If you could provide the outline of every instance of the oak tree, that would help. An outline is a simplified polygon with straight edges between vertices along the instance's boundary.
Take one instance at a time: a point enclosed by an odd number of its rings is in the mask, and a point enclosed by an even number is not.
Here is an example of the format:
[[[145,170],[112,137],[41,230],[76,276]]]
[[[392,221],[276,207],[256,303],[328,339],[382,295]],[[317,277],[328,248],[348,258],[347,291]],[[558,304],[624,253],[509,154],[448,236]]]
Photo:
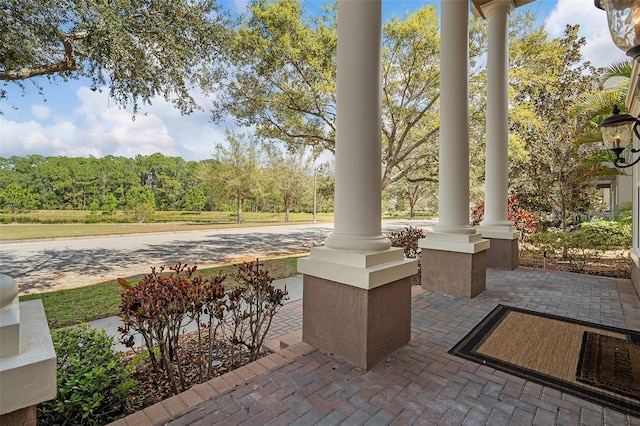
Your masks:
[[[107,85],[110,95],[118,105],[132,105],[135,114],[143,104],[149,104],[154,97],[161,96],[186,114],[198,107],[191,88],[209,85],[219,56],[225,51],[226,18],[214,1],[204,0],[157,1],[151,0],[58,0],[54,1],[34,0],[5,0],[0,11],[0,80],[16,83],[25,90],[24,82],[29,79],[39,86],[35,77],[44,76],[54,81],[66,81],[70,79],[88,78],[94,91]],[[0,97],[6,97],[6,90],[1,89]]]

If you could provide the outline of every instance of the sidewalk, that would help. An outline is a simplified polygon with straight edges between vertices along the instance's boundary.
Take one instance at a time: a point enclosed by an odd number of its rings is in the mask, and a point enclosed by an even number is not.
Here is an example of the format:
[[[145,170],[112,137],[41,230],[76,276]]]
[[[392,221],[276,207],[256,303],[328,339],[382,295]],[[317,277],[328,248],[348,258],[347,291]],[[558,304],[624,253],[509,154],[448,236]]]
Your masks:
[[[119,351],[126,351],[130,349],[120,343],[120,334],[117,328],[123,324],[119,316],[113,316],[85,323],[97,329],[101,329],[105,330],[107,335],[116,337],[116,342],[113,348]],[[286,304],[301,300],[303,292],[302,289],[302,275],[298,275],[292,277],[276,280],[273,283],[276,288],[282,289],[286,286],[288,293],[288,300],[284,303]],[[188,332],[196,330],[196,324],[192,322],[184,327],[184,331]],[[140,336],[135,334],[135,347],[144,345],[144,342]],[[207,317],[203,317],[203,320],[206,321]]]

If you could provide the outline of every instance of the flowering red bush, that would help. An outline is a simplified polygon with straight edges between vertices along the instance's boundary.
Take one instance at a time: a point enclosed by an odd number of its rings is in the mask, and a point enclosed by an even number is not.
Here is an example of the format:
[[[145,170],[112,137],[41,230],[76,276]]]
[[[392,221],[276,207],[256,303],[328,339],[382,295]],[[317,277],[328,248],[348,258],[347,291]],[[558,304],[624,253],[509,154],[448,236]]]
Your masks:
[[[154,371],[161,369],[165,373],[174,393],[178,393],[178,379],[183,389],[185,385],[184,375],[178,362],[177,372],[173,371],[172,362],[179,358],[179,338],[183,327],[195,320],[198,321],[198,330],[200,335],[201,314],[205,312],[214,314],[210,316],[209,327],[215,318],[219,308],[219,303],[225,295],[222,283],[226,277],[220,275],[212,278],[204,279],[201,274],[196,274],[197,266],[189,267],[180,263],[170,268],[169,274],[163,273],[163,267],[158,273],[154,267],[151,273],[142,278],[138,284],[132,285],[121,277],[117,280],[124,289],[121,293],[121,302],[118,314],[122,319],[124,325],[119,327],[123,343],[129,347],[133,347],[134,343],[133,331],[139,333],[144,339]],[[159,353],[159,361],[156,357],[155,347]]]
[[[286,299],[287,291],[275,288],[267,270],[261,270],[258,261],[239,265],[237,273],[231,277],[237,282],[230,290],[225,290],[223,283],[227,276],[222,274],[206,278],[196,273],[197,267],[178,264],[169,268],[169,273],[154,269],[134,286],[121,277],[117,280],[124,289],[121,293],[121,302],[118,314],[123,319],[123,326],[119,327],[123,343],[130,348],[134,345],[133,333],[139,333],[144,340],[154,373],[162,371],[174,394],[186,388],[187,381],[180,362],[180,337],[186,325],[195,321],[197,327],[198,351],[196,355],[201,381],[211,378],[213,372],[214,340],[222,338],[228,340],[234,347],[234,365],[240,358],[240,347],[249,351],[249,360],[253,361],[259,357],[273,318]],[[203,333],[207,338],[208,345],[203,345]]]
[[[526,241],[530,240],[530,236],[538,232],[539,220],[534,214],[518,206],[517,196],[513,195],[508,197],[508,205],[507,218],[514,226],[517,230],[521,231],[521,240]],[[484,201],[478,201],[472,209],[471,214],[471,226],[477,226],[484,218]]]

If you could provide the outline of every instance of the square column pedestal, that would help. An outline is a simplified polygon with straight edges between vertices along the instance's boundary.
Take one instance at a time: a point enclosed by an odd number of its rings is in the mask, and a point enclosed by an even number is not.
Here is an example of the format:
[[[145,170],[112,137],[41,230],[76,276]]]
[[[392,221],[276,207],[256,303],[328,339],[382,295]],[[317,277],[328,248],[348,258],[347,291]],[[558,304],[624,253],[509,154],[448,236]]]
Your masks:
[[[484,291],[486,287],[486,253],[490,246],[490,242],[484,239],[478,234],[467,235],[463,234],[449,234],[433,232],[428,234],[426,238],[420,239],[418,244],[421,249],[422,281],[422,288],[427,290],[436,291],[460,297],[471,298],[475,297]]]
[[[635,248],[630,251],[631,267],[631,280],[637,294],[640,296],[640,250]]]
[[[358,367],[370,369],[391,353],[408,343],[411,336],[411,276],[417,273],[417,260],[404,258],[403,249],[392,248],[383,252],[352,252],[321,247],[311,248],[311,256],[298,260],[298,271],[304,274],[303,283],[303,341],[332,354]]]
[[[41,299],[19,303],[17,285],[13,279],[0,273],[0,425],[36,426],[36,405],[56,397],[56,376],[57,360]]]
[[[508,270],[513,270],[517,268],[519,264],[519,245],[518,241],[521,233],[512,227],[503,227],[477,226],[477,232],[481,234],[482,238],[490,240],[490,247],[487,251],[486,256],[486,266],[492,268]]]

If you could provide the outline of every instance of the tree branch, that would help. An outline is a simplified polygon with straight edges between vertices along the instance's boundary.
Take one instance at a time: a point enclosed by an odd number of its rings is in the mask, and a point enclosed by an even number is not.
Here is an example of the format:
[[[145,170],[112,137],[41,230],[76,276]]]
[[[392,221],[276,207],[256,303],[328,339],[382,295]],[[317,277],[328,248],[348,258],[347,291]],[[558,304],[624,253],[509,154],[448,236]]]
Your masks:
[[[83,55],[74,50],[73,42],[85,38],[89,35],[88,31],[69,33],[61,41],[65,50],[63,59],[56,63],[42,65],[34,68],[22,68],[14,70],[0,71],[0,80],[13,81],[22,80],[37,76],[54,74],[65,71],[72,71],[77,69],[77,65],[76,58]]]

